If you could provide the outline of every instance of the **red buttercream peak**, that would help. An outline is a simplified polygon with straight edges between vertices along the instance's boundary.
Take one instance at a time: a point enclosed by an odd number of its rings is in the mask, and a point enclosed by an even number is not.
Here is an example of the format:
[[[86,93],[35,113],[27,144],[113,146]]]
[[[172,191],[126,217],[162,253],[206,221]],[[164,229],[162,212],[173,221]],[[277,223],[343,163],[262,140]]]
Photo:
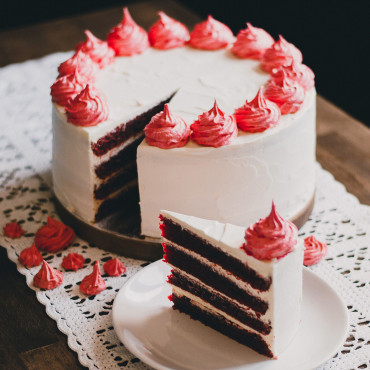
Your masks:
[[[62,267],[67,270],[72,270],[77,271],[77,270],[82,268],[84,264],[85,260],[84,256],[80,254],[76,253],[69,253],[68,255],[64,257],[62,263]]]
[[[131,16],[129,12],[127,6],[123,10],[123,18],[120,24],[119,24],[112,29],[108,35],[107,40],[110,47],[115,51],[116,55],[121,56],[128,56],[142,53],[145,49],[149,47],[149,42],[147,33],[142,27],[138,26]]]
[[[257,223],[250,225],[245,234],[246,243],[242,247],[247,253],[259,260],[271,260],[275,258],[281,258],[293,251],[298,239],[298,231],[295,225],[289,221],[285,220],[279,215],[273,202],[270,214],[265,218],[260,219]]]
[[[63,280],[63,273],[55,269],[54,269],[44,260],[42,265],[39,271],[34,277],[34,285],[40,288],[50,290],[55,288],[62,284]]]
[[[306,266],[310,266],[317,263],[326,255],[327,251],[327,245],[324,243],[317,240],[314,236],[310,236],[304,239],[304,245],[305,249],[304,254],[304,259],[303,264]]]
[[[215,50],[227,47],[231,43],[235,40],[232,32],[229,27],[222,23],[216,20],[210,15],[209,15],[206,21],[200,23],[195,26],[194,29],[190,35],[190,40],[188,44],[196,48],[207,50]]]
[[[40,253],[36,247],[35,242],[31,247],[25,248],[20,254],[18,258],[19,262],[25,266],[28,267],[39,266],[43,260],[43,258]]]
[[[184,120],[179,116],[170,111],[168,104],[165,104],[163,111],[154,115],[144,130],[146,142],[150,145],[160,147],[158,148],[167,149],[181,147],[185,145],[189,139],[190,135],[190,129]]]
[[[218,147],[229,144],[237,135],[238,131],[235,119],[232,115],[225,114],[218,106],[215,99],[214,106],[207,112],[201,114],[195,122],[191,126],[192,131],[191,138],[199,144],[209,146]]]
[[[264,93],[264,89],[262,86],[258,91],[256,97],[250,102],[246,101],[246,103],[235,111],[234,115],[239,128],[244,131],[254,133],[258,132],[262,132],[269,128],[277,126],[281,115],[279,107],[274,103],[266,99]]]
[[[20,238],[25,232],[20,225],[16,222],[10,222],[12,223],[8,223],[3,227],[3,231],[4,235],[13,239]]]
[[[101,276],[100,270],[100,266],[98,261],[96,261],[93,267],[93,272],[90,274],[84,277],[80,285],[80,291],[85,294],[88,295],[95,295],[106,289],[106,284],[102,277]]]
[[[118,258],[113,258],[115,259],[111,259],[104,263],[103,268],[106,273],[110,276],[121,276],[125,271],[126,273],[126,268],[123,264]]]
[[[66,109],[67,121],[77,126],[94,126],[108,119],[109,110],[107,102],[99,92],[99,91],[87,84],[85,88],[73,99],[67,102]]]

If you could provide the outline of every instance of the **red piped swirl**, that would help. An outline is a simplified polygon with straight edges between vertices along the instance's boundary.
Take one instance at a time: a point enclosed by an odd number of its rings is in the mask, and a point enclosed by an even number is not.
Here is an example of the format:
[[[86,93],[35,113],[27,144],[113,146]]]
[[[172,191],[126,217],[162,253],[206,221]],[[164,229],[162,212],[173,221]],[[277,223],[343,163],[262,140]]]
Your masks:
[[[4,235],[13,239],[20,238],[25,232],[20,225],[16,222],[10,222],[12,223],[8,223],[3,227],[3,231]]]
[[[224,48],[234,41],[234,37],[232,32],[229,27],[222,23],[216,20],[210,15],[209,15],[206,21],[200,23],[196,25],[190,35],[190,39],[189,44],[195,48],[207,50],[215,50]]]
[[[307,91],[314,87],[315,83],[314,80],[315,76],[312,70],[307,66],[303,64],[297,62],[293,60],[289,65],[285,66],[281,66],[278,68],[273,70],[271,74],[271,78],[276,82],[281,84],[285,76],[301,85],[305,91]]]
[[[141,53],[149,47],[149,42],[147,33],[142,27],[138,26],[132,18],[129,12],[127,6],[123,10],[123,18],[120,24],[113,28],[108,35],[107,40],[109,46],[115,51],[116,55],[121,56],[128,56]]]
[[[265,52],[263,56],[261,66],[266,72],[271,73],[272,70],[279,67],[283,65],[287,65],[291,63],[292,59],[299,63],[301,63],[303,59],[301,51],[292,44],[288,42],[280,35],[278,40],[269,48]]]
[[[113,63],[115,54],[114,50],[109,47],[107,42],[101,40],[93,35],[89,30],[85,30],[85,34],[88,40],[77,45],[75,49],[76,51],[81,50],[85,53],[89,55],[92,60],[98,64],[101,69],[110,64]]]
[[[102,277],[101,276],[99,263],[96,261],[93,267],[93,272],[89,275],[85,276],[81,282],[80,287],[80,291],[85,294],[88,295],[95,295],[106,289],[106,284]]]
[[[82,268],[84,264],[85,260],[85,257],[84,259],[83,255],[76,253],[69,253],[68,255],[64,257],[62,263],[62,267],[67,270],[72,270],[77,271],[77,270]]]
[[[18,258],[19,262],[23,265],[27,267],[39,266],[43,260],[43,258],[40,253],[36,247],[35,242],[31,247],[25,248],[20,254]]]
[[[201,145],[217,147],[223,146],[228,144],[239,134],[234,116],[226,114],[218,108],[216,101],[216,99],[213,108],[199,116],[197,120],[191,125],[192,132],[191,137],[196,142]]]
[[[326,255],[327,251],[327,245],[324,243],[317,240],[314,236],[310,236],[304,239],[305,252],[304,250],[304,259],[303,263],[305,266],[309,266],[313,265],[317,263]]]
[[[169,109],[168,104],[165,104],[163,111],[153,116],[148,125],[144,128],[146,142],[152,146],[156,146],[163,149],[167,149],[181,147],[185,145],[189,139],[190,135],[190,128],[181,117],[173,113]]]
[[[86,85],[86,79],[80,75],[78,71],[76,71],[69,75],[63,76],[58,78],[51,87],[51,91],[52,101],[59,105],[64,106],[68,103],[69,100],[74,98],[77,94],[83,90]]]
[[[36,232],[35,237],[35,243],[37,248],[44,251],[51,252],[56,252],[64,249],[70,245],[75,238],[75,234],[73,230],[68,226],[48,216],[47,224],[43,226]]]
[[[108,119],[109,109],[106,101],[99,93],[96,89],[92,88],[87,84],[84,90],[83,90],[73,99],[69,101],[65,108],[66,108],[67,121],[77,126],[94,126]]]
[[[168,16],[163,12],[159,12],[160,20],[153,25],[150,29],[148,33],[149,40],[151,45],[155,48],[164,50],[183,46],[189,40],[190,36],[189,32],[185,25]]]
[[[111,259],[104,263],[103,268],[106,273],[110,276],[121,276],[122,274],[126,272],[126,268],[123,264],[118,258],[113,258],[115,259]]]
[[[258,92],[255,98],[251,102],[246,102],[243,106],[237,109],[234,114],[239,129],[248,132],[254,133],[258,132],[262,132],[270,128],[277,126],[280,118],[281,114],[279,107],[274,103],[270,101],[265,98],[264,93],[263,87],[261,87]]]
[[[283,219],[277,212],[273,202],[271,212],[268,217],[260,219],[257,223],[253,224],[246,230],[245,237],[246,242],[242,247],[246,252],[248,254],[259,260],[270,260],[283,257],[292,251],[297,243],[298,237],[298,231],[295,225],[289,221]]]
[[[284,71],[284,75],[282,79],[278,81],[270,80],[267,87],[265,91],[265,96],[270,100],[277,104],[280,108],[281,114],[285,114],[294,113],[298,111],[302,105],[304,100],[305,94],[303,87],[296,82],[288,78]]]
[[[34,277],[34,285],[40,288],[50,290],[55,288],[62,284],[63,280],[63,273],[55,269],[54,269],[44,260],[42,265],[39,271]]]
[[[253,27],[248,21],[246,29],[242,30],[238,33],[237,38],[232,48],[233,53],[240,58],[249,58],[258,60],[262,58],[266,50],[272,46],[274,42],[274,40],[271,35],[261,28]]]
[[[59,77],[68,75],[77,72],[81,76],[85,77],[86,81],[94,79],[95,75],[97,72],[98,68],[97,64],[93,62],[90,56],[81,50],[79,50],[70,58],[64,62],[59,65],[58,69],[59,73]]]

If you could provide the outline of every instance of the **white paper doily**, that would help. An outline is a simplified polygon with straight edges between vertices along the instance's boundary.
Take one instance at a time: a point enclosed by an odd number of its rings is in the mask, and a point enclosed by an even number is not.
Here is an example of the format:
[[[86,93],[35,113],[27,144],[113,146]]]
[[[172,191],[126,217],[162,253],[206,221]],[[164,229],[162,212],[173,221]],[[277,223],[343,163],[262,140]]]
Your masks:
[[[127,268],[126,276],[118,277],[103,276],[108,288],[97,296],[89,298],[80,293],[78,284],[84,276],[91,272],[93,263],[97,260],[101,263],[117,255],[89,245],[78,237],[68,250],[55,254],[45,253],[44,257],[51,265],[64,273],[64,280],[61,286],[51,291],[43,291],[33,286],[32,280],[39,267],[27,269],[18,263],[17,259],[21,251],[32,244],[35,232],[46,220],[48,215],[56,217],[50,186],[51,146],[51,117],[50,86],[56,77],[58,65],[73,54],[69,53],[58,53],[40,59],[12,65],[0,69],[0,110],[2,117],[0,124],[0,245],[6,248],[10,259],[17,264],[18,271],[26,277],[27,283],[36,293],[37,299],[44,304],[48,315],[56,321],[59,329],[68,336],[68,346],[77,352],[80,363],[92,369],[107,369],[121,367],[140,369],[148,367],[124,348],[116,336],[112,326],[111,311],[115,295],[128,278],[145,266],[146,262],[119,257]],[[317,165],[317,191],[314,209],[310,219],[300,231],[302,237],[314,234],[329,245],[327,257],[317,265],[312,267],[313,271],[330,283],[342,297],[349,310],[350,330],[347,340],[336,356],[322,365],[319,369],[361,369],[370,367],[370,291],[369,287],[370,265],[370,207],[363,205],[327,172]],[[70,252],[77,252],[85,255],[86,261],[84,268],[76,272],[66,272],[61,266],[62,258]],[[2,229],[5,224],[12,221],[18,221],[26,231],[25,236],[14,240],[3,236]]]

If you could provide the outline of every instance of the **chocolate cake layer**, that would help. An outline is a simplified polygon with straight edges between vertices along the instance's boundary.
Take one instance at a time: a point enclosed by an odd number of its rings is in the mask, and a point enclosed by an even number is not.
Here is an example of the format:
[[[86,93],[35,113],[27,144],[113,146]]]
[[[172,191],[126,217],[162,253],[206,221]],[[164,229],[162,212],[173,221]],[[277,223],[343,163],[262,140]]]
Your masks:
[[[172,244],[166,241],[163,245],[165,254],[164,261],[182,270],[204,282],[204,283],[226,295],[240,303],[249,307],[260,314],[265,314],[268,308],[268,303],[257,297],[250,294],[242,289],[231,280],[226,277],[219,274],[208,266],[190,255],[177,248]]]
[[[131,120],[118,126],[112,131],[107,134],[103,137],[99,139],[96,143],[91,143],[91,147],[94,155],[99,157],[103,155],[123,142],[142,131],[149,122],[153,115],[158,113],[163,110],[164,105],[170,100],[172,96],[154,107],[143,113]]]
[[[272,358],[273,356],[262,336],[248,331],[236,325],[222,316],[205,311],[193,304],[189,298],[185,297],[180,297],[172,293],[171,299],[174,305],[173,308],[189,315],[194,319],[200,321],[204,324],[235,340],[240,343],[245,345],[251,348],[257,352],[266,356]]]
[[[244,324],[265,335],[271,333],[271,326],[242,309],[239,305],[218,293],[219,292],[212,291],[199,283],[193,279],[190,279],[179,271],[173,270],[168,279],[169,283],[182,289],[200,298],[214,307],[222,311]]]
[[[254,288],[263,291],[267,291],[271,284],[271,279],[266,279],[257,274],[256,271],[250,268],[239,260],[230,255],[225,254],[225,253],[205,240],[196,235],[189,230],[183,228],[178,224],[167,218],[161,216],[162,225],[160,226],[162,231],[162,236],[167,239],[206,258],[212,262],[219,265],[233,274],[242,280],[249,283]]]
[[[125,166],[120,173],[114,176],[94,190],[94,195],[95,199],[100,199],[98,200],[104,199],[112,193],[118,190],[125,185],[137,177],[137,167],[135,162],[131,162],[126,165]]]
[[[124,148],[116,155],[111,157],[108,161],[104,162],[98,166],[94,168],[95,173],[100,179],[104,179],[108,177],[119,170],[128,163],[132,162],[136,162],[136,158],[137,148],[144,136],[142,136]]]

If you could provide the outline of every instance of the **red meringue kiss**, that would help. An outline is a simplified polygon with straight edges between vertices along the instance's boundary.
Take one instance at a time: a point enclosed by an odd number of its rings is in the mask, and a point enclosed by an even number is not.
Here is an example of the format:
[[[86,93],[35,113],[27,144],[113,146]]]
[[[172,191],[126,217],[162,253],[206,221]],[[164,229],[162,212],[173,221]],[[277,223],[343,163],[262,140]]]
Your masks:
[[[85,259],[82,254],[74,253],[69,253],[68,255],[64,257],[62,263],[62,267],[66,270],[70,270],[77,271],[77,270],[82,268],[84,264],[85,260]]]
[[[4,235],[13,239],[16,239],[21,237],[25,232],[20,225],[16,222],[10,222],[12,223],[8,223],[3,227],[3,231]]]
[[[106,284],[102,277],[101,278],[100,267],[99,262],[96,261],[93,267],[93,271],[91,274],[84,277],[80,285],[80,290],[83,294],[90,295],[95,295],[106,289]]]
[[[43,261],[43,263],[39,271],[34,277],[34,285],[40,288],[50,290],[55,288],[62,284],[63,280],[63,273],[57,270],[52,268],[46,261]]]
[[[18,258],[19,262],[23,265],[27,267],[39,266],[43,260],[43,258],[40,253],[36,247],[35,242],[31,247],[25,248],[20,254]]]
[[[114,258],[107,261],[103,266],[104,271],[110,276],[120,276],[124,273],[126,272],[126,267],[122,264],[124,263],[120,262],[118,258]]]
[[[306,266],[310,266],[315,264],[319,262],[326,255],[327,251],[327,245],[324,243],[317,240],[314,236],[310,236],[304,239],[305,252],[304,250],[304,259],[303,264]]]

